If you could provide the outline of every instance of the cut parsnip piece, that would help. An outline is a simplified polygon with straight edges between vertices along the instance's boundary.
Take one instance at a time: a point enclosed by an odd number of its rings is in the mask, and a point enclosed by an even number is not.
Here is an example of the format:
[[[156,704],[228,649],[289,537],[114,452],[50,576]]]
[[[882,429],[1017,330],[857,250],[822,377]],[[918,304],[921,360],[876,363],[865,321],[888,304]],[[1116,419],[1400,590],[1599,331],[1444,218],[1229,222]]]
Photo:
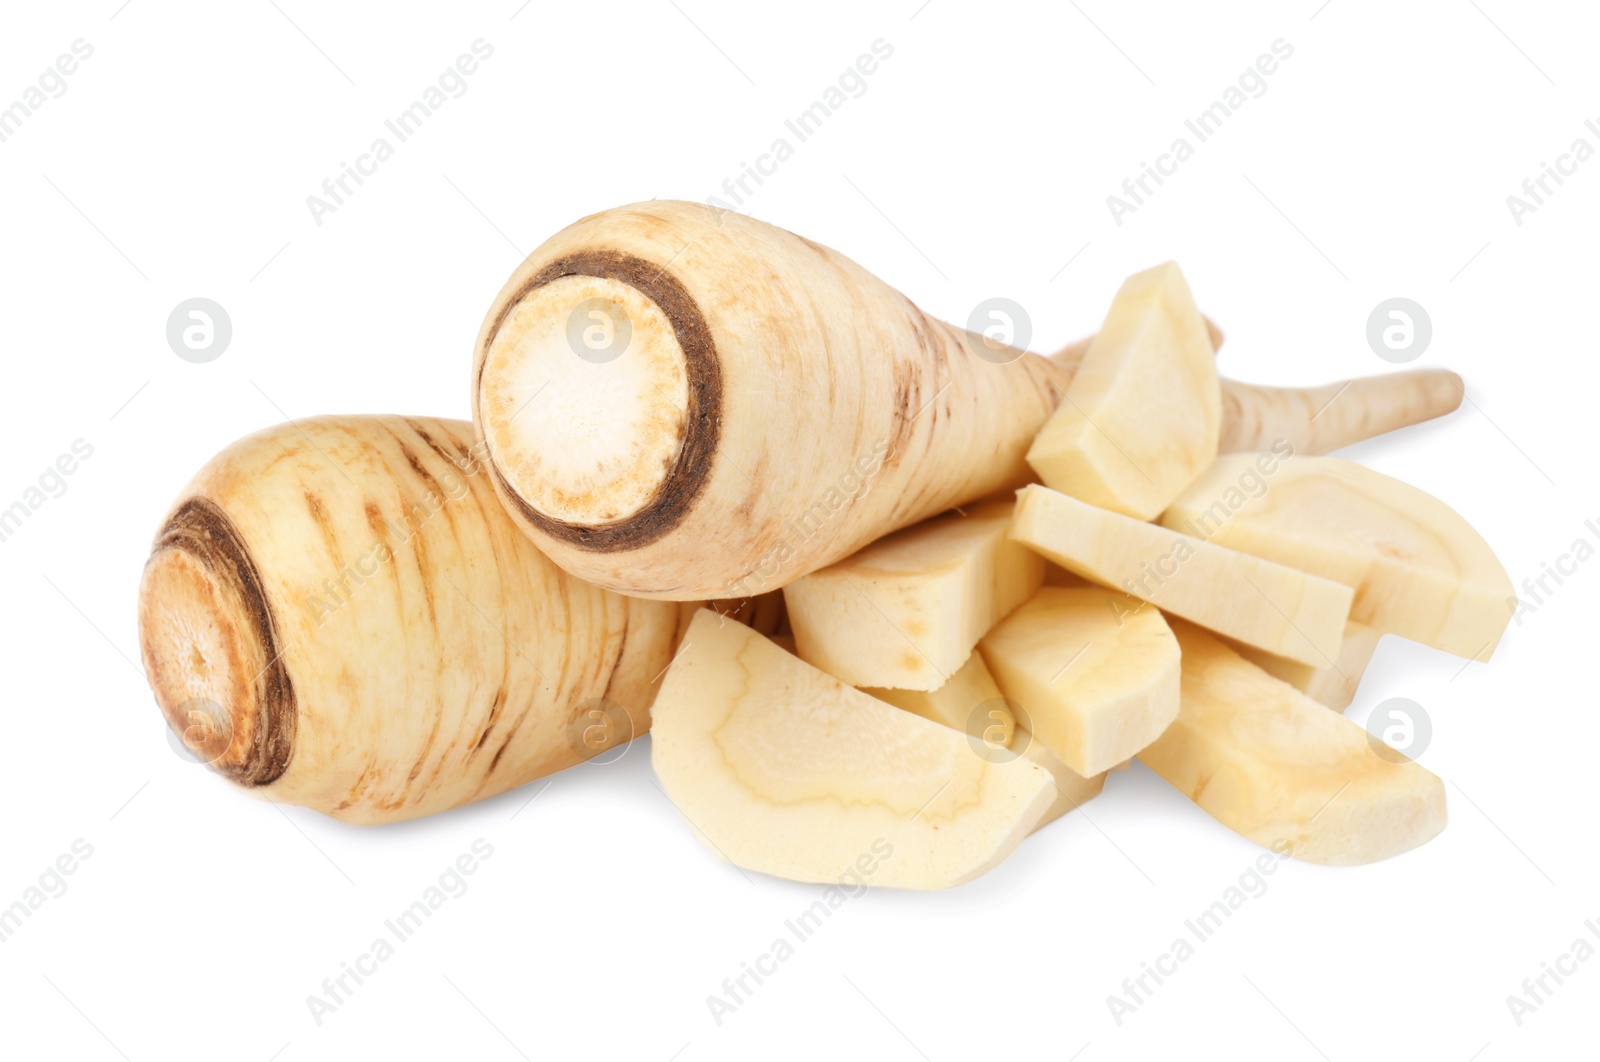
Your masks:
[[[866,854],[877,857],[870,884],[927,889],[954,886],[982,874],[1006,856],[1050,808],[1056,794],[1047,771],[1021,758],[995,762],[974,753],[965,735],[879,701],[810,666],[743,625],[723,622],[711,611],[700,611],[690,626],[654,705],[652,763],[668,796],[712,849],[739,866],[798,881],[836,882]]]
[[[1105,778],[1104,772],[1085,778],[1068,767],[1042,742],[1017,726],[1015,716],[978,652],[973,653],[947,685],[931,692],[887,689],[867,689],[863,692],[946,726],[966,732],[978,754],[1004,760],[1004,749],[1049,771],[1054,783],[1055,799],[1034,828],[1034,832],[1102,792]]]
[[[969,734],[995,748],[1010,748],[1016,727],[1016,720],[980,655],[972,652],[968,659],[944,685],[932,691],[863,687],[863,692],[927,719]]]
[[[1252,647],[1236,643],[1229,645],[1242,656],[1276,678],[1289,684],[1319,703],[1341,712],[1350,705],[1366,668],[1382,635],[1382,631],[1351,620],[1346,626],[1338,657],[1332,663],[1319,667],[1277,656]]]
[[[1231,454],[1222,456],[1163,516],[1163,523],[1227,547],[1282,563],[1343,583],[1356,590],[1350,618],[1377,628],[1461,656],[1487,661],[1513,614],[1511,581],[1490,547],[1458,513],[1419,489],[1349,461],[1327,457],[1295,457],[1283,463],[1258,498],[1239,491],[1240,479],[1256,461],[1256,454]]]
[[[1349,586],[1096,507],[1044,487],[1032,484],[1020,491],[1011,536],[1052,561],[1102,585],[1120,588],[1131,596],[1256,648],[1321,667],[1337,659],[1353,596]]]
[[[1103,771],[1086,778],[1070,768],[1042,742],[1025,730],[1016,730],[1013,744],[1021,757],[1047,770],[1053,779],[1055,799],[1034,828],[1034,832],[1076,809],[1080,805],[1100,794],[1105,783],[1107,773]]]
[[[1179,648],[1158,609],[1129,610],[1121,593],[1094,587],[1081,589],[1045,588],[1004,620],[980,642],[980,652],[1004,695],[1019,706],[1033,735],[1081,777],[1099,774],[1138,752],[1161,733],[1179,712]]]
[[[1118,291],[1099,334],[1093,339],[1057,410],[1035,439],[1026,457],[1046,485],[1102,507],[1147,521],[1160,513],[1216,458],[1221,420],[1221,395],[1211,337],[1178,265],[1170,262],[1129,277]]]
[[[1174,620],[1173,627],[1182,651],[1182,708],[1175,723],[1138,757],[1220,823],[1262,846],[1281,847],[1286,841],[1295,857],[1314,863],[1353,865],[1380,861],[1421,845],[1444,829],[1446,816],[1444,787],[1436,776],[1395,752],[1378,755],[1363,727],[1267,674],[1197,627]]]
[[[1041,586],[1044,565],[1037,556],[1007,538],[1013,503],[1008,499],[985,503],[961,513],[952,512],[884,538],[840,562],[792,582],[783,590],[800,657],[850,685],[925,690],[939,689],[963,665],[980,636]]]

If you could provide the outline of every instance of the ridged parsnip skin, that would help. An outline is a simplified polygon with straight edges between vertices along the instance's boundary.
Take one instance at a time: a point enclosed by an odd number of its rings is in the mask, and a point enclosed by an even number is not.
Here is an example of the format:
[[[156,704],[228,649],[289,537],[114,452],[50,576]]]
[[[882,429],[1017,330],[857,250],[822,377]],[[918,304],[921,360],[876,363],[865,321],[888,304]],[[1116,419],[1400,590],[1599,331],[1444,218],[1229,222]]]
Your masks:
[[[200,757],[259,797],[312,808],[353,823],[396,822],[488,797],[587,758],[583,736],[603,698],[627,711],[635,734],[648,730],[654,682],[670,661],[684,608],[627,598],[581,583],[549,562],[506,516],[473,450],[472,426],[465,422],[391,415],[313,418],[260,431],[223,449],[184,489],[157,538],[141,587],[140,624],[144,663],[159,704],[176,729],[187,727],[190,700],[211,701],[221,717]]]
[[[1212,542],[1338,581],[1355,591],[1350,618],[1378,629],[1465,657],[1488,660],[1513,615],[1512,583],[1489,545],[1457,512],[1424,491],[1350,461],[1327,457],[1296,457],[1286,461],[1269,477],[1267,490],[1255,498],[1230,490],[1253,462],[1254,454],[1234,454],[1220,459],[1161,518],[1169,527],[1203,529]]]
[[[1231,643],[1229,647],[1276,678],[1289,684],[1319,703],[1338,711],[1343,711],[1351,704],[1365,671],[1382,636],[1382,631],[1351,620],[1346,626],[1337,659],[1330,664],[1315,666],[1281,657],[1238,643]]]
[[[1239,641],[1307,664],[1324,665],[1337,659],[1353,596],[1349,586],[1097,507],[1035,484],[1020,490],[1011,536],[1054,562],[1094,582],[1125,591],[1129,595]]]
[[[1088,778],[1128,759],[1155,739],[1177,715],[1179,698],[1179,648],[1162,616],[1154,607],[1130,608],[1120,592],[1095,587],[1082,589],[1045,588],[988,633],[979,645],[984,660],[1006,697],[1020,706],[1030,732],[1075,773]]]
[[[1055,788],[1055,799],[1034,828],[1034,832],[1102,792],[1106,776],[1104,771],[1086,778],[1065,765],[1048,747],[1026,730],[1018,729],[1014,715],[979,653],[975,652],[945,686],[933,691],[862,689],[880,700],[969,735],[969,740],[983,741],[991,756],[1004,760],[1006,750],[1049,771]]]
[[[1415,848],[1438,834],[1446,823],[1446,799],[1441,779],[1390,749],[1380,757],[1362,727],[1269,675],[1193,625],[1172,622],[1183,656],[1183,707],[1173,725],[1138,757],[1223,825],[1267,848],[1289,842],[1294,857],[1314,863],[1349,865],[1372,863]]]
[[[1212,339],[1177,263],[1169,262],[1129,277],[1115,296],[1100,333],[1092,340],[1058,408],[1031,445],[1026,459],[1047,486],[1090,503],[1144,520],[1156,517],[1217,455],[1221,417],[1220,392]]]
[[[701,610],[690,626],[655,703],[652,762],[668,796],[711,849],[740,867],[805,882],[837,882],[864,856],[877,855],[868,884],[928,890],[956,885],[982,874],[1008,855],[1051,806],[1055,792],[1047,771],[1021,758],[994,763],[972,750],[965,735],[882,702],[822,673],[748,629]]]
[[[845,559],[787,585],[783,592],[800,657],[850,685],[932,691],[947,683],[967,659],[981,635],[1032,594],[1042,583],[1045,563],[1036,553],[1008,539],[1013,502],[1005,498],[926,521],[887,537]]]
[[[894,530],[1030,480],[1025,454],[1069,383],[1076,365],[1004,348],[923,314],[909,299],[836,251],[734,212],[686,202],[650,201],[592,214],[554,235],[516,269],[488,311],[475,348],[472,407],[508,510],[559,566],[591,582],[638,596],[687,600],[748,597],[840,560]],[[1281,433],[1295,443],[1311,426],[1277,415],[1298,393],[1256,387],[1233,399],[1234,384],[1223,382],[1224,415],[1279,434],[1223,425],[1235,447],[1267,448]],[[637,345],[580,354],[587,328],[632,318]],[[594,298],[614,309],[595,318]]]

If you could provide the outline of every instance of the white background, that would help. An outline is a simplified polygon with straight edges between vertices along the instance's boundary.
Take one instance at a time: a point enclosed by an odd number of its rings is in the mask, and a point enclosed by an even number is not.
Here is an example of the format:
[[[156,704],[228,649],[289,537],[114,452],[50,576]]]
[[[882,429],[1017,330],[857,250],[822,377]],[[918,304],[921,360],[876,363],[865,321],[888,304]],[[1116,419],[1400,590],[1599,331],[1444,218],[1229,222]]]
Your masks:
[[[481,314],[521,256],[579,215],[652,196],[704,199],[758,155],[878,37],[894,54],[743,208],[846,252],[949,321],[998,294],[1028,308],[1037,350],[1092,332],[1123,275],[1176,257],[1205,308],[1228,332],[1223,371],[1257,382],[1308,383],[1387,370],[1363,338],[1367,313],[1392,295],[1418,300],[1432,316],[1434,341],[1416,365],[1459,370],[1471,402],[1447,420],[1361,447],[1351,455],[1441,496],[1483,531],[1519,587],[1600,519],[1593,464],[1599,160],[1589,162],[1519,227],[1505,200],[1600,117],[1596,14],[1585,5],[1343,0],[1219,5],[968,2],[754,4],[729,2],[361,4],[100,2],[11,6],[0,41],[0,103],[12,100],[79,37],[95,52],[0,149],[5,427],[0,508],[16,500],[79,437],[94,453],[0,550],[6,729],[0,748],[0,905],[11,903],[80,837],[94,853],[0,951],[0,1055],[94,1059],[531,1058],[1030,1058],[1537,1059],[1593,1057],[1600,961],[1589,961],[1518,1027],[1505,1000],[1600,918],[1595,847],[1595,612],[1600,563],[1587,564],[1512,630],[1487,666],[1386,639],[1349,714],[1401,695],[1425,705],[1435,732],[1420,761],[1447,781],[1451,825],[1424,849],[1376,866],[1337,870],[1290,862],[1120,1028],[1105,1004],[1251,865],[1259,853],[1137,765],[980,881],[944,895],[877,892],[849,902],[719,1028],[705,999],[764,951],[820,890],[739,872],[705,851],[649,779],[648,747],[425,822],[366,829],[250,799],[173,753],[137,665],[134,596],[151,533],[183,483],[214,451],[248,430],[327,411],[468,415],[467,365]],[[339,210],[314,223],[307,199],[480,36],[494,57]],[[478,837],[494,854],[448,905],[319,1027],[305,1003]],[[1253,98],[1138,211],[1114,223],[1105,201],[1280,37],[1295,51]],[[182,362],[165,342],[168,312],[194,295],[219,301],[233,321],[232,345],[211,364]]]

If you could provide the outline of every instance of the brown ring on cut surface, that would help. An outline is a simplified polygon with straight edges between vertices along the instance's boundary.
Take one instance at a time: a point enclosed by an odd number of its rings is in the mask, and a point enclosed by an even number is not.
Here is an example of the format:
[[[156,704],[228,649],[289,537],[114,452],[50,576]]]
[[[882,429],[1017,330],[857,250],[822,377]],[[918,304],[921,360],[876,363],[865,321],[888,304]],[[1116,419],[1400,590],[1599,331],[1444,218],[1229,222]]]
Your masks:
[[[158,535],[146,566],[146,583],[140,598],[142,647],[159,705],[176,730],[182,725],[174,718],[193,691],[182,679],[184,662],[162,656],[184,652],[186,634],[166,611],[203,601],[204,615],[182,617],[200,625],[210,621],[218,633],[211,644],[224,650],[228,658],[210,665],[205,677],[240,690],[240,696],[228,698],[227,740],[242,732],[249,742],[241,755],[222,748],[207,762],[209,767],[242,786],[267,786],[285,773],[293,754],[297,721],[297,697],[280,648],[274,614],[265,594],[261,576],[237,528],[218,505],[206,498],[192,497],[179,507]],[[238,670],[243,662],[253,671],[256,658],[265,663],[252,678]]]
[[[655,304],[671,324],[684,357],[688,387],[683,436],[672,465],[647,504],[627,518],[607,524],[584,524],[556,519],[536,510],[513,489],[490,460],[491,473],[518,513],[543,532],[563,542],[594,552],[619,552],[640,548],[668,533],[681,522],[710,477],[710,466],[720,438],[722,394],[720,364],[711,332],[695,300],[683,283],[662,267],[619,251],[593,250],[558,258],[533,275],[501,308],[483,344],[482,354],[491,349],[510,311],[533,291],[565,276],[586,276],[618,281],[633,287]]]

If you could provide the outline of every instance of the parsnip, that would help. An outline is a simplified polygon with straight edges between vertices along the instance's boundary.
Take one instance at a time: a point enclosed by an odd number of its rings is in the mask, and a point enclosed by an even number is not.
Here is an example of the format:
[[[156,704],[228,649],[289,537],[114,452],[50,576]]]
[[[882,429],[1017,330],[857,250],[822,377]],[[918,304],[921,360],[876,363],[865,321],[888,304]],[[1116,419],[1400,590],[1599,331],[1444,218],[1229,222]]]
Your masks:
[[[904,689],[862,687],[862,691],[897,707],[964,733],[993,750],[1010,749],[1018,722],[979,653],[973,653],[946,683],[931,691]]]
[[[1096,587],[1083,589],[1044,589],[985,636],[979,648],[1002,693],[1021,707],[1033,735],[1079,776],[1089,777],[1107,770],[1138,752],[1163,731],[1179,711],[1179,649],[1164,620],[1155,607],[1134,611],[1122,604],[1123,594]]]
[[[1271,847],[1288,842],[1295,857],[1316,863],[1354,865],[1385,859],[1423,844],[1444,829],[1446,817],[1444,786],[1436,776],[1397,753],[1381,757],[1372,751],[1366,731],[1348,718],[1317,703],[1238,656],[1210,634],[1176,620],[1172,625],[1182,651],[1182,708],[1172,726],[1138,756],[1149,767],[1224,825],[1261,845]]]
[[[935,722],[966,733],[974,750],[988,758],[1002,761],[1011,755],[1033,762],[1050,773],[1055,790],[1054,800],[1034,828],[1034,832],[1102,792],[1105,780],[1105,771],[1085,778],[1068,767],[1043,743],[1019,725],[1009,701],[1003,696],[979,653],[973,653],[947,685],[935,691],[864,689],[866,693]]]
[[[158,534],[140,586],[140,643],[149,682],[167,719],[216,771],[259,797],[307,806],[352,823],[404,820],[482,799],[587,758],[602,744],[648,730],[653,689],[674,651],[680,608],[622,597],[585,584],[552,565],[505,515],[474,454],[470,423],[422,418],[349,416],[318,418],[261,431],[224,449],[187,485]]]
[[[1437,499],[1419,489],[1349,461],[1327,457],[1295,457],[1283,462],[1253,497],[1237,486],[1255,461],[1252,454],[1221,457],[1163,516],[1162,523],[1218,544],[1335,580],[1355,590],[1351,619],[1465,657],[1488,660],[1509,622],[1514,598],[1510,579],[1488,544],[1463,518]]]
[[[1035,592],[1042,583],[1044,562],[1036,553],[1008,539],[1013,503],[1008,498],[938,517],[884,538],[848,558],[788,584],[783,592],[800,657],[850,685],[933,690],[945,685],[966,660],[983,632]]]
[[[1145,520],[1158,516],[1216,457],[1221,416],[1218,378],[1211,338],[1180,269],[1171,262],[1128,277],[1118,292],[1102,328],[1086,352],[1060,404],[1028,450],[1027,461],[1046,485],[1095,505]]]
[[[593,214],[550,238],[515,271],[487,313],[475,350],[473,406],[506,507],[558,565],[598,585],[642,596],[685,600],[750,596],[840,560],[891,531],[1027,481],[1026,451],[1067,387],[1075,366],[1016,351],[995,350],[982,338],[929,318],[899,293],[839,253],[737,213],[682,202],[652,201]],[[1222,384],[1223,436],[1235,448],[1266,448],[1283,435],[1302,453],[1450,411],[1461,395],[1432,376],[1409,375],[1362,386],[1320,412],[1287,392]]]
[[[998,762],[974,754],[964,734],[877,700],[813,668],[742,625],[719,621],[713,612],[698,612],[665,679],[655,705],[651,760],[668,796],[711,849],[738,866],[800,881],[837,882],[862,856],[875,855],[870,884],[907,888],[944,888],[977,877],[1004,858],[1052,806],[1056,792],[1047,771],[1021,757]]]
[[[1317,666],[1277,656],[1247,645],[1232,642],[1229,647],[1274,677],[1294,687],[1312,699],[1334,710],[1342,711],[1352,703],[1362,677],[1382,636],[1382,631],[1351,620],[1346,625],[1337,660]]]
[[[1346,585],[1093,506],[1035,484],[1020,490],[1012,534],[1016,540],[1042,553],[1046,558],[1100,584],[1120,589],[1128,595],[1127,611],[1135,611],[1141,600],[1259,649],[1317,666],[1336,661],[1353,594]]]

